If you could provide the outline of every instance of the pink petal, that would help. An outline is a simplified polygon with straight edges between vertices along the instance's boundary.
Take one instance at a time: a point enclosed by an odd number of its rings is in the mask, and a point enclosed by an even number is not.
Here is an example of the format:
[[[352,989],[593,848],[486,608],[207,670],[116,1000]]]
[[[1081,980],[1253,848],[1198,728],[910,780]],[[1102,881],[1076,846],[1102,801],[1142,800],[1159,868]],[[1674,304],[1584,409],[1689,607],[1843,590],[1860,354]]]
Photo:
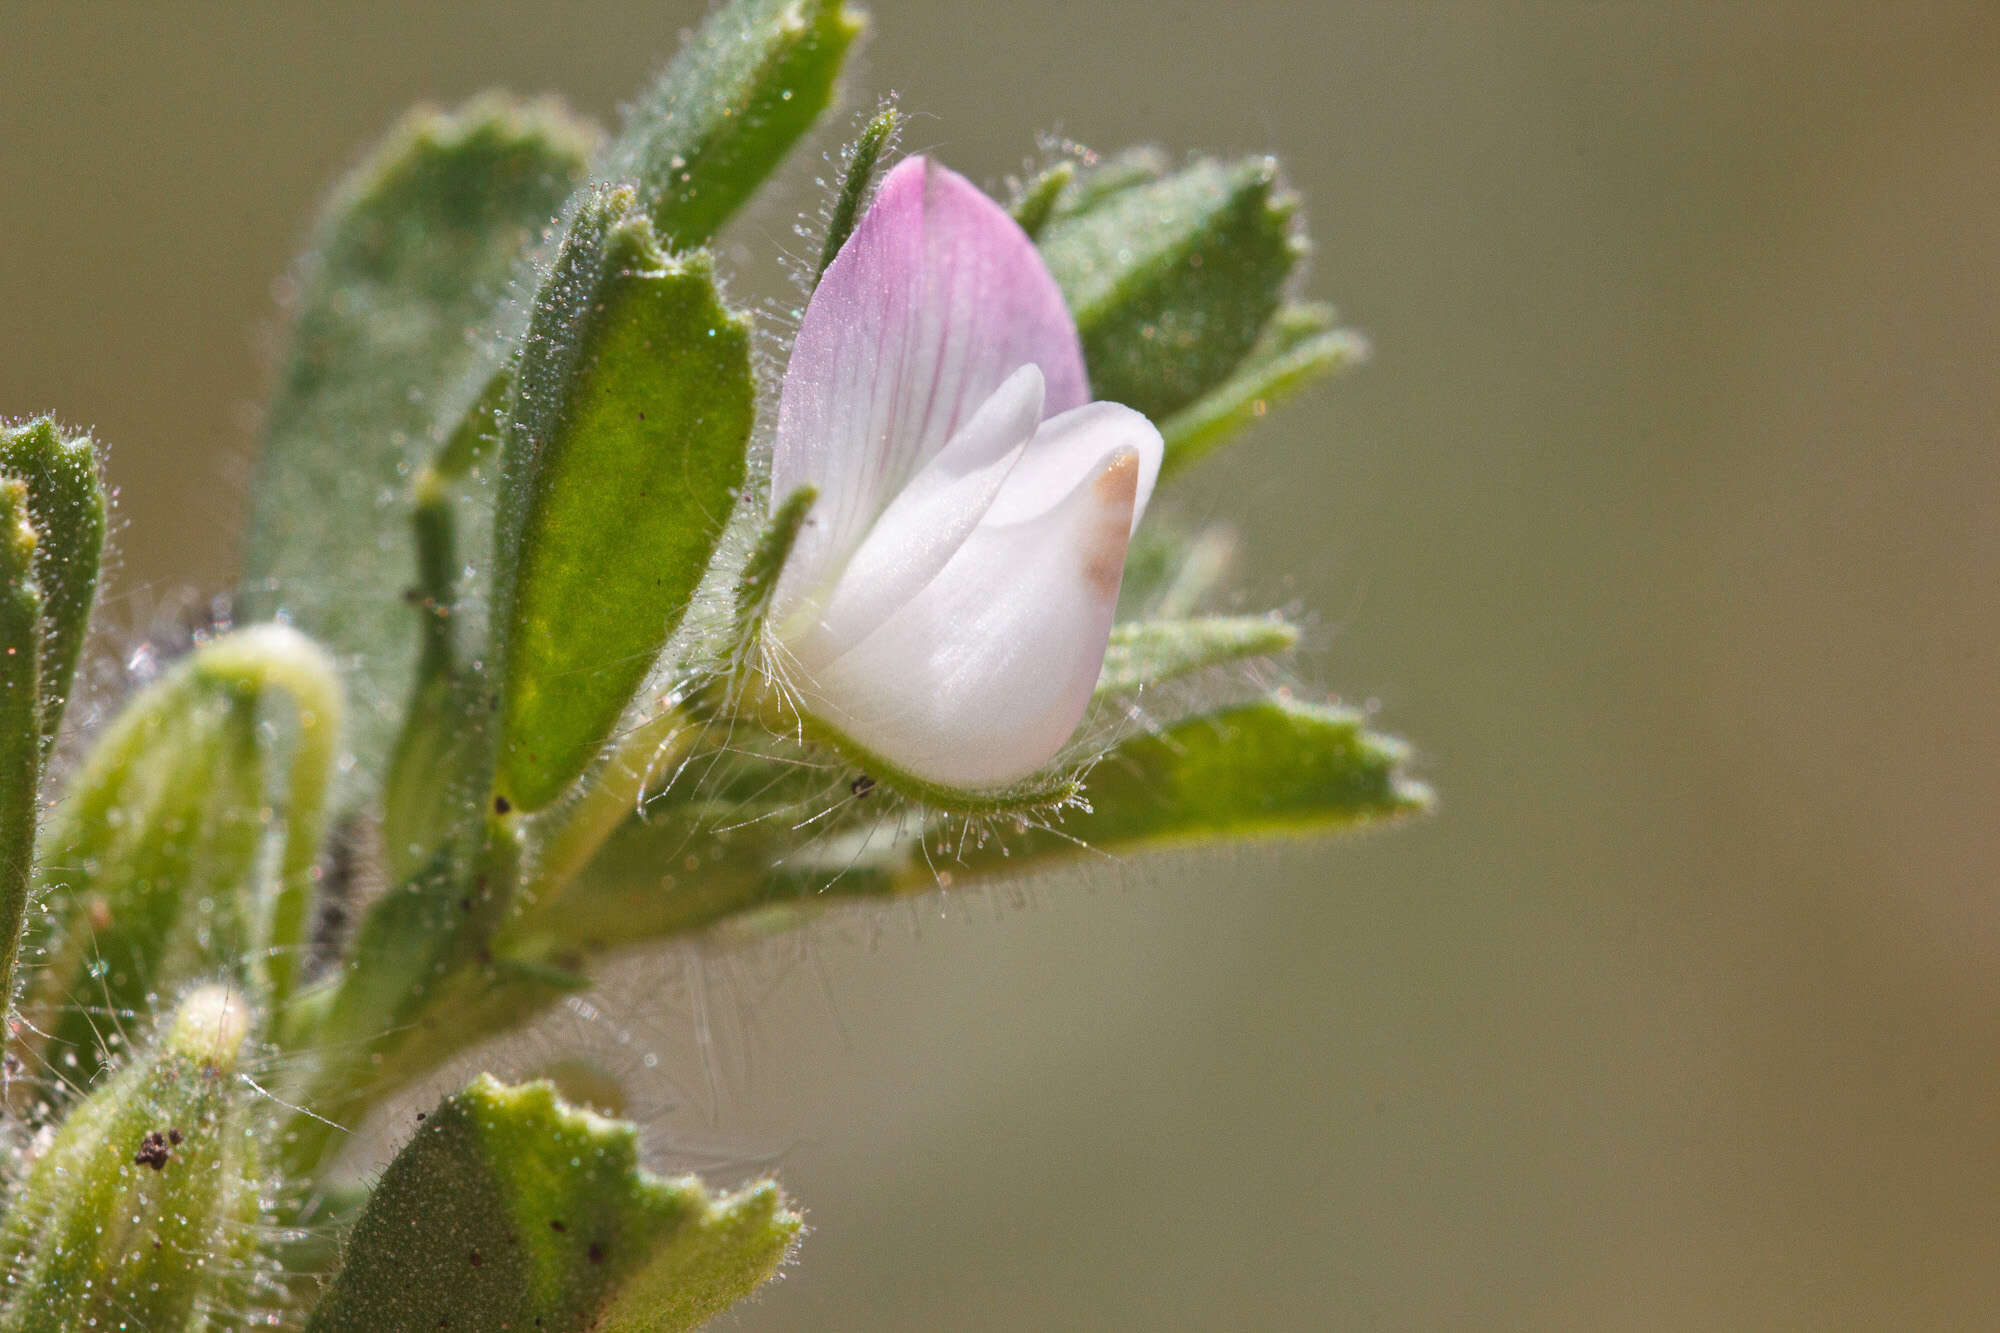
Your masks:
[[[938,454],[892,500],[845,565],[823,608],[809,603],[794,615],[811,623],[782,625],[780,630],[798,665],[810,672],[859,641],[936,577],[985,517],[1041,425],[1044,386],[1038,368],[1027,364],[1011,375]]]
[[[912,157],[889,172],[867,212],[824,275],[804,313],[781,392],[774,446],[772,499],[775,506],[805,483],[820,491],[778,590],[779,608],[817,587],[839,569],[892,498],[935,456],[1008,376],[1027,363],[1039,367],[1046,386],[1046,412],[1052,415],[1086,403],[1088,390],[1077,332],[1060,292],[1030,239],[1001,207],[963,177],[922,157]]]

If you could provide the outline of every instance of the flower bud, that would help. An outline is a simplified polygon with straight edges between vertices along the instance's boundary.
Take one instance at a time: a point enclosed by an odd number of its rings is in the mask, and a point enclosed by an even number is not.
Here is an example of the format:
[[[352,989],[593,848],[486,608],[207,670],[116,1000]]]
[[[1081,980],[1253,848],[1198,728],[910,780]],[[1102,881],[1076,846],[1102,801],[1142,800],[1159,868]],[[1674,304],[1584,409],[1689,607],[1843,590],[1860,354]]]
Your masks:
[[[16,1191],[0,1235],[0,1333],[63,1329],[178,1329],[191,1327],[196,1313],[231,1298],[228,1288],[243,1272],[258,1206],[251,1138],[244,1127],[243,1088],[234,1071],[251,1019],[243,997],[226,987],[206,986],[187,995],[154,1047],[73,1108],[53,1131]]]
[[[150,1009],[152,993],[218,974],[259,982],[281,999],[296,976],[326,795],[335,761],[341,706],[333,666],[323,652],[290,628],[261,624],[203,645],[131,702],[92,750],[42,837],[47,917],[34,923],[25,957],[37,968],[23,998],[25,1041],[44,1033],[45,1057],[73,1082],[86,1082],[105,1054],[99,1047],[134,1014]],[[280,842],[275,879],[265,849]],[[278,745],[289,753],[289,765],[269,762]]]
[[[56,736],[94,603],[106,521],[106,501],[98,470],[95,447],[88,435],[65,435],[46,417],[18,427],[0,429],[0,476],[18,480],[24,488],[27,518],[34,532],[33,570],[41,591],[42,650],[39,723],[45,752]]]

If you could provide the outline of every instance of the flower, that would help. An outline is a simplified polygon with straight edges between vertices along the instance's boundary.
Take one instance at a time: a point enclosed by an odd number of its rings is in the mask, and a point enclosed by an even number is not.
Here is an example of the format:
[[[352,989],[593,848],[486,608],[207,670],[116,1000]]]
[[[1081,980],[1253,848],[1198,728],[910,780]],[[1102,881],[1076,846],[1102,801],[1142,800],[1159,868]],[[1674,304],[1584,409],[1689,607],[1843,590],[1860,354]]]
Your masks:
[[[1076,325],[1033,243],[1005,211],[963,177],[920,156],[894,168],[807,304],[781,392],[773,454],[773,510],[805,485],[818,491],[774,594],[769,620],[779,659],[811,716],[882,770],[960,791],[1009,787],[1048,765],[1078,728],[1102,666],[1130,535],[1144,511],[1163,457],[1161,435],[1144,416],[1122,405],[1090,401]]]

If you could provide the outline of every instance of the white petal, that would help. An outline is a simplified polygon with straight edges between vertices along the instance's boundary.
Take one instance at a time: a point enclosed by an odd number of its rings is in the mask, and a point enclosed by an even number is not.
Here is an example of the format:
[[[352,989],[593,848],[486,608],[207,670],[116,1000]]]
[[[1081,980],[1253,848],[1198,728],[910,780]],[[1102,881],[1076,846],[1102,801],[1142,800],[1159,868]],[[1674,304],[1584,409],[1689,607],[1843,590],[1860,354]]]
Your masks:
[[[1101,668],[1115,606],[1142,468],[1138,450],[1122,446],[1100,461],[1062,501],[1024,522],[980,525],[935,580],[866,639],[819,671],[806,687],[809,701],[825,720],[879,758],[921,779],[965,790],[1003,787],[1043,769],[1067,742],[1084,714]]]
[[[1130,527],[1135,531],[1154,489],[1164,453],[1163,438],[1150,420],[1130,407],[1099,401],[1072,409],[1043,422],[993,503],[985,521],[989,523],[1020,523],[1046,512],[1061,501],[1114,450],[1128,447],[1138,454],[1140,470]]]
[[[1047,411],[1062,412],[1088,400],[1080,344],[1064,300],[1032,242],[1004,209],[955,172],[916,156],[889,172],[868,210],[823,276],[804,313],[781,390],[773,449],[772,502],[779,505],[800,485],[813,484],[820,494],[790,558],[807,586],[816,586],[858,546],[876,517],[1010,375],[1022,365],[1036,364],[1047,381]]]
[[[810,672],[855,644],[935,578],[980,523],[1036,433],[1041,417],[1045,387],[1039,369],[1027,364],[1012,374],[887,507],[840,573],[834,588],[817,591],[824,604],[814,613],[815,594],[801,595],[797,609],[789,606],[782,583],[777,604],[779,631],[798,664]]]

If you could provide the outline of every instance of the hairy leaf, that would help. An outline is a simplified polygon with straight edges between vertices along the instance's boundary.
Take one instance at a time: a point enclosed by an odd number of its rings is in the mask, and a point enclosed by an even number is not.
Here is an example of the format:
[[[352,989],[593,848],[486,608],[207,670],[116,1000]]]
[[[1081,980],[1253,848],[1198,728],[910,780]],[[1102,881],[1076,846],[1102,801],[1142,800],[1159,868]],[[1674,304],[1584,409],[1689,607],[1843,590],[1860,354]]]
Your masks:
[[[1429,791],[1402,773],[1408,750],[1399,742],[1367,731],[1362,715],[1343,708],[1274,697],[1197,716],[1117,745],[1090,772],[1085,791],[1091,808],[1063,820],[1060,832],[1099,850],[1119,853],[1233,838],[1311,835],[1426,809]],[[1076,855],[1075,845],[1048,833],[1031,837],[1030,854]]]
[[[684,250],[709,241],[829,105],[846,51],[865,26],[859,13],[836,0],[730,0],[708,19],[629,114],[624,130],[607,151],[596,178],[605,183],[633,182],[665,248]]]
[[[432,431],[439,404],[486,355],[474,333],[489,325],[509,276],[581,177],[594,132],[548,103],[521,104],[487,96],[452,114],[414,112],[338,191],[322,217],[299,277],[290,348],[268,416],[245,545],[244,600],[250,616],[283,616],[329,645],[348,667],[356,714],[351,740],[364,781],[377,781],[410,689],[420,633],[403,595],[416,574],[411,527],[410,478],[440,447]]]
[[[383,1176],[355,1229],[341,1269],[307,1324],[308,1333],[380,1333],[439,1328],[544,1330],[549,1333],[666,1333],[695,1328],[770,1277],[797,1238],[802,1222],[768,1181],[718,1199],[693,1178],[661,1179],[638,1166],[635,1128],[564,1104],[547,1081],[510,1087],[484,1076],[429,1115]]]
[[[597,954],[678,936],[747,914],[830,905],[845,898],[901,894],[1133,854],[1240,839],[1313,836],[1426,810],[1431,794],[1402,771],[1408,753],[1402,743],[1370,732],[1354,711],[1278,696],[1218,709],[1118,743],[1088,772],[1080,807],[981,825],[951,818],[918,842],[922,822],[885,807],[852,772],[730,757],[735,765],[671,791],[612,833],[583,875],[502,933],[498,947],[580,968]],[[684,860],[691,844],[708,848],[698,866]]]
[[[501,668],[502,731],[496,792],[515,809],[533,811],[552,802],[588,766],[681,618],[715,551],[743,480],[755,401],[747,319],[721,305],[707,256],[667,257],[644,215],[627,215],[630,194],[612,191],[581,210],[539,300],[503,437],[495,624]]]
[[[1214,617],[1191,620],[1130,623],[1114,625],[1096,691],[1098,699],[1133,693],[1139,689],[1228,662],[1279,655],[1295,645],[1298,635],[1296,628],[1275,616],[1254,617]]]
[[[1056,215],[1039,234],[1039,246],[1075,315],[1095,396],[1127,405],[1161,421],[1224,381],[1250,351],[1273,312],[1305,245],[1292,224],[1296,201],[1277,189],[1276,164],[1267,157],[1232,162],[1202,161],[1169,176],[1091,195],[1090,206]]]

